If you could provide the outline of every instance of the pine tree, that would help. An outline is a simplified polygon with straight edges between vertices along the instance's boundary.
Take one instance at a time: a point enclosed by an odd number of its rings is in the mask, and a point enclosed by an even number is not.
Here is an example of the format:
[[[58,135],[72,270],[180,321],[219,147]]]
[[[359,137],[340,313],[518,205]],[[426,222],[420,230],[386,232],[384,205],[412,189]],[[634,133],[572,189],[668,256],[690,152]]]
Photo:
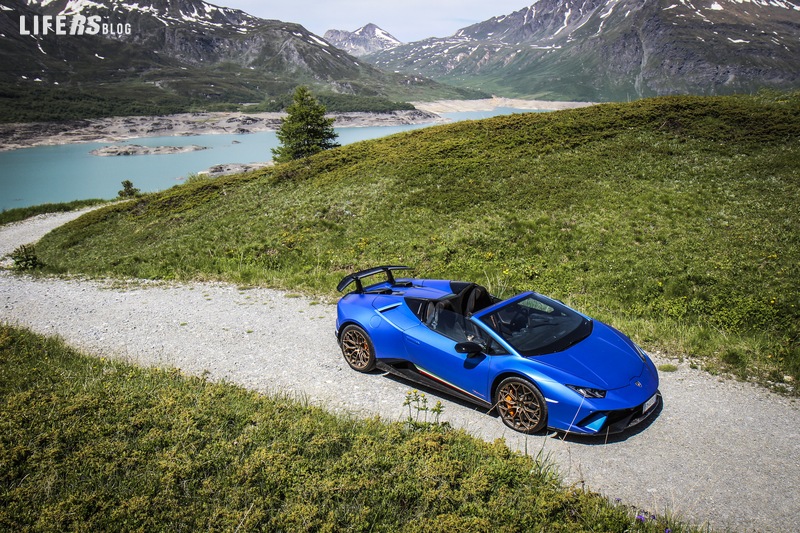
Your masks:
[[[121,182],[123,189],[118,192],[118,198],[122,199],[129,198],[134,198],[141,195],[140,189],[134,187],[132,182],[129,180],[125,180]]]
[[[339,135],[335,133],[332,125],[335,119],[325,118],[326,107],[316,100],[307,87],[301,86],[296,89],[293,98],[293,102],[287,109],[288,115],[281,120],[281,126],[277,132],[277,136],[280,142],[280,146],[272,149],[273,159],[277,162],[285,162],[306,157],[324,150],[340,146],[335,140]]]

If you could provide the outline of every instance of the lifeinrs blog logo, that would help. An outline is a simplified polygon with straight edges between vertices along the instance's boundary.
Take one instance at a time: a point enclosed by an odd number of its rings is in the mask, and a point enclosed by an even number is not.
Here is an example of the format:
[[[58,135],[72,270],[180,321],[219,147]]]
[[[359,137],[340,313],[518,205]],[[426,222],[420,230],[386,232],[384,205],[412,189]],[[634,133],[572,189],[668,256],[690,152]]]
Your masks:
[[[59,16],[44,15],[30,17],[20,16],[20,35],[26,36],[30,35],[41,36],[52,34],[59,35],[130,35],[132,31],[131,24],[115,23],[103,22],[103,18],[97,15],[91,16],[76,15],[72,16],[58,15]]]

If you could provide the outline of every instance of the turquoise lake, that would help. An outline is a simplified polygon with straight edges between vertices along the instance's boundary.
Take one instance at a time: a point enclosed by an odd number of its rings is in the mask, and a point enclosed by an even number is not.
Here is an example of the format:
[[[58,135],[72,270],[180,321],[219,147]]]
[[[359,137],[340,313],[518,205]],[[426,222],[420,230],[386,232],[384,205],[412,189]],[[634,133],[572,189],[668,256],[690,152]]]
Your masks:
[[[259,162],[271,160],[271,148],[279,146],[274,130],[246,135],[216,134],[189,136],[147,137],[112,143],[87,143],[27,148],[0,153],[0,210],[48,203],[93,198],[111,199],[117,196],[122,180],[129,180],[144,193],[166,189],[180,183],[188,176],[218,164]],[[91,155],[91,150],[110,145],[133,144],[147,146],[204,146],[205,150],[178,154],[102,157]],[[337,128],[338,142],[343,145],[425,127],[430,125]],[[499,108],[492,111],[460,113],[451,113],[443,116],[453,121],[479,119],[529,110]]]

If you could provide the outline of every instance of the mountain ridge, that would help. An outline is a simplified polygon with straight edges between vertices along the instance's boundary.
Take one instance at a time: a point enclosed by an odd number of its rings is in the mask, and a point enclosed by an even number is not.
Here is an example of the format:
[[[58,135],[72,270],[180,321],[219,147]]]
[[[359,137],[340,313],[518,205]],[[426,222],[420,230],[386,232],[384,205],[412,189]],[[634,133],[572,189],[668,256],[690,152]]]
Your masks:
[[[0,12],[0,56],[3,66],[0,76],[0,95],[13,99],[25,98],[32,92],[65,94],[64,98],[73,101],[89,98],[121,99],[133,104],[144,98],[156,101],[167,100],[186,110],[188,101],[200,105],[267,101],[289,94],[299,85],[308,85],[316,92],[391,100],[415,100],[440,97],[461,98],[478,93],[442,85],[419,76],[384,72],[336,47],[299,24],[258,18],[239,10],[220,7],[198,0],[3,0]],[[80,18],[89,27],[104,28],[93,33],[73,33],[72,29]],[[66,30],[58,35],[59,23]]]
[[[720,94],[751,91],[763,87],[790,89],[800,86],[800,62],[797,42],[800,37],[800,6],[783,0],[655,0],[647,2],[627,0],[539,0],[529,7],[463,28],[450,37],[428,39],[372,54],[364,58],[380,68],[428,76],[440,81],[487,90],[510,96],[548,97],[600,101],[672,94]]]

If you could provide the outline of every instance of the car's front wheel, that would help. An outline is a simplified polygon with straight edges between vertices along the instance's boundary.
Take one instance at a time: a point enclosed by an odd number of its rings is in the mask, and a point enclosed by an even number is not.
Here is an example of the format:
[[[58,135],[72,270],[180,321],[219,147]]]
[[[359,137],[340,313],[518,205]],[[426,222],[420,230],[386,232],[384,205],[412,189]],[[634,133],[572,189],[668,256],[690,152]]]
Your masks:
[[[526,379],[515,377],[510,377],[503,380],[497,388],[495,396],[495,404],[502,420],[507,426],[517,431],[528,434],[536,433],[545,427],[547,418],[547,407],[543,396],[536,386]]]
[[[359,326],[352,324],[345,327],[341,335],[341,341],[340,343],[343,355],[350,367],[360,372],[368,372],[374,369],[376,363],[374,346],[368,334]]]

